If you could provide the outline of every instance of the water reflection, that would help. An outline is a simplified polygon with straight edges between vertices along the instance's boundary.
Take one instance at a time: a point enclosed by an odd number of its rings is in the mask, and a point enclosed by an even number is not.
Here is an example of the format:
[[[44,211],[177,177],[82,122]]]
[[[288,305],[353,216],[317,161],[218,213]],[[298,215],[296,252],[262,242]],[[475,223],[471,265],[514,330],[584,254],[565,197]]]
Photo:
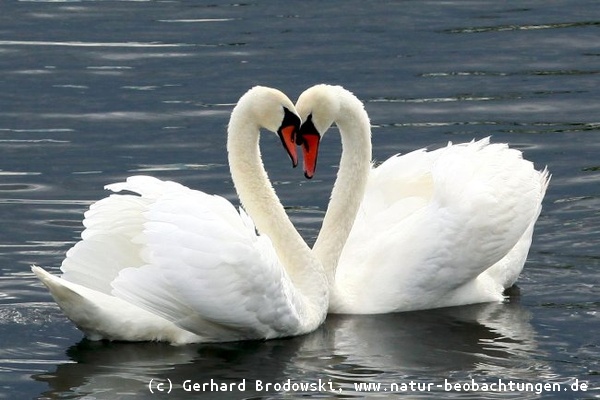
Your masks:
[[[23,0],[2,3],[3,18],[0,69],[5,76],[0,114],[0,218],[5,228],[0,231],[0,398],[37,398],[42,390],[49,399],[93,392],[95,398],[121,398],[145,392],[146,378],[207,379],[332,379],[348,396],[362,397],[353,391],[353,382],[456,379],[519,376],[563,382],[572,378],[598,379],[598,293],[600,204],[597,82],[599,73],[598,2],[531,2],[525,7],[500,1],[386,2],[297,2],[292,11],[286,2],[192,4],[185,1],[121,1]],[[47,292],[29,273],[30,263],[51,266],[55,274],[67,249],[80,237],[82,214],[90,203],[108,195],[101,187],[133,174],[148,173],[237,201],[226,162],[224,133],[232,103],[254,83],[278,87],[295,99],[306,87],[319,82],[342,84],[364,99],[373,125],[374,157],[381,161],[396,153],[488,136],[523,150],[539,169],[548,164],[553,176],[521,282],[526,308],[514,303],[411,314],[363,317],[332,316],[320,330],[307,337],[282,341],[178,348],[149,344],[129,345],[82,342],[65,353],[82,336],[51,301]],[[271,175],[296,227],[311,245],[316,238],[340,158],[330,143],[321,156],[319,181],[292,184],[302,173],[272,163],[281,157],[280,148],[262,152]],[[190,397],[180,389],[174,396]],[[328,140],[339,143],[332,132]]]
[[[32,376],[35,380],[48,383],[49,388],[43,395],[50,397],[76,395],[99,395],[103,398],[117,398],[125,393],[133,395],[147,393],[150,380],[172,381],[174,396],[189,394],[181,386],[184,381],[229,383],[246,381],[245,392],[234,395],[230,393],[211,393],[226,398],[266,395],[257,389],[254,381],[269,382],[329,382],[327,389],[334,388],[336,396],[360,396],[353,383],[366,382],[396,383],[412,379],[421,382],[443,383],[443,379],[468,380],[471,373],[493,379],[531,380],[549,376],[548,367],[539,361],[539,354],[529,312],[518,304],[486,304],[413,313],[361,316],[342,316],[330,315],[322,328],[307,336],[281,340],[202,345],[173,346],[159,343],[116,343],[81,341],[66,352],[72,362],[59,364],[55,370]]]

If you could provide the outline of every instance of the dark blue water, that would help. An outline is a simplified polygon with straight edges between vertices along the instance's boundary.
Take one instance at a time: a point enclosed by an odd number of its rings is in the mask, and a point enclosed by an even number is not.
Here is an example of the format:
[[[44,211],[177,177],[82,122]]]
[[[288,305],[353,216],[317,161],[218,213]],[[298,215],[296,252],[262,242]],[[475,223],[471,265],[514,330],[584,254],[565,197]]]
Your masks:
[[[221,398],[363,397],[355,383],[382,384],[368,395],[386,397],[390,390],[406,390],[411,397],[496,398],[600,398],[600,95],[600,3],[593,1],[329,1],[228,3],[185,1],[4,1],[0,2],[0,399],[60,398],[121,399],[148,396],[170,380],[174,385],[170,394],[154,394],[161,398],[186,398],[205,394],[185,391],[183,382],[246,385],[211,394]],[[28,268],[34,262],[56,273],[66,250],[79,238],[82,214],[90,203],[105,196],[103,186],[140,172],[177,181],[197,189],[236,198],[227,168],[224,132],[233,103],[254,84],[277,87],[294,99],[306,88],[320,82],[344,85],[364,101],[373,123],[374,157],[380,161],[398,152],[485,137],[519,148],[540,169],[547,165],[553,175],[527,263],[518,283],[520,289],[504,304],[488,304],[423,312],[373,316],[333,316],[314,334],[286,340],[173,347],[169,345],[89,342],[63,315]],[[263,135],[263,155],[279,195],[301,233],[311,244],[318,231],[340,154],[336,135],[327,135],[320,158],[319,176],[309,183],[290,165],[276,138]],[[445,384],[494,383],[499,381],[531,384],[530,391],[445,392]],[[316,391],[286,388],[285,384],[311,383]],[[559,392],[538,393],[545,383],[561,385]],[[256,382],[280,384],[267,390]]]

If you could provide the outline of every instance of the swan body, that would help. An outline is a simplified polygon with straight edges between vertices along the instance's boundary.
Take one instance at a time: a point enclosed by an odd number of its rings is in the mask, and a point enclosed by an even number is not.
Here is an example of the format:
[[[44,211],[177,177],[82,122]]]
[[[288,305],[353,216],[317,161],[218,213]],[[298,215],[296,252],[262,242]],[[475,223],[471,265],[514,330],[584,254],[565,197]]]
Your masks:
[[[63,275],[59,278],[38,267],[31,267],[65,313],[90,339],[137,341],[167,341],[175,344],[273,338],[304,334],[316,329],[325,319],[329,302],[326,279],[320,263],[293,227],[275,194],[260,159],[259,132],[261,127],[278,133],[295,164],[296,156],[293,138],[300,123],[292,102],[282,92],[262,87],[255,87],[242,96],[232,113],[228,130],[228,150],[230,167],[235,187],[248,214],[221,197],[190,189],[182,185],[145,176],[136,176],[106,187],[116,193],[93,204],[85,215],[82,240],[69,250],[61,268]]]
[[[339,86],[318,85],[303,92],[295,106],[304,122],[297,141],[304,147],[305,173],[309,178],[315,171],[319,140],[332,123],[336,123],[340,131],[343,149],[338,175],[322,227],[313,249],[325,267],[330,287],[330,312],[369,314],[416,310],[502,300],[504,289],[513,285],[522,270],[531,242],[534,227],[549,180],[548,171],[535,171],[532,163],[523,159],[521,152],[502,144],[490,144],[489,138],[462,144],[451,144],[433,151],[417,150],[407,154],[394,156],[375,168],[371,163],[370,123],[362,104],[353,94]]]

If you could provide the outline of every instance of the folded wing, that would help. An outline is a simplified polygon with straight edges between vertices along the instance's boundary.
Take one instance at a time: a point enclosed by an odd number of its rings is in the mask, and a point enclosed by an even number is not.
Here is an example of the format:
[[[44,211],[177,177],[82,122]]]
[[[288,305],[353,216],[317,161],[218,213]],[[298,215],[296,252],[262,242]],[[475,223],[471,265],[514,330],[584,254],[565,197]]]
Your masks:
[[[477,142],[449,146],[430,152],[420,150],[401,156],[394,156],[372,171],[365,196],[354,225],[341,257],[336,277],[338,286],[352,293],[353,308],[362,308],[364,312],[378,312],[401,311],[501,299],[504,282],[482,285],[477,280],[478,276],[511,253],[513,247],[522,252],[524,246],[516,246],[523,237],[531,234],[533,224],[537,218],[548,179],[547,172],[537,172],[531,163],[522,159],[521,153],[502,144],[489,144],[488,138]],[[514,260],[506,264],[512,275],[520,273],[525,257],[512,257],[522,263],[516,267]]]
[[[238,212],[231,203],[221,197],[206,194],[172,182],[164,182],[151,177],[138,176],[129,178],[125,182],[107,186],[113,191],[130,193],[113,195],[95,204],[86,215],[83,239],[68,254],[63,266],[64,278],[116,297],[170,321],[177,326],[202,337],[203,341],[219,341],[274,337],[292,334],[299,326],[296,304],[298,294],[281,264],[268,237],[258,235],[251,220],[242,210]]]

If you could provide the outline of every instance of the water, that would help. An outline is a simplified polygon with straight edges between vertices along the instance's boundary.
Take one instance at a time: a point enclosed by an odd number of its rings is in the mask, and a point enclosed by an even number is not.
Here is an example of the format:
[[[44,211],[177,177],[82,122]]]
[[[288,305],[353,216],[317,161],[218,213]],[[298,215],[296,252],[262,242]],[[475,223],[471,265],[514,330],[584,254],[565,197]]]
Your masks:
[[[209,3],[186,1],[6,1],[0,5],[0,336],[0,398],[54,398],[121,399],[146,396],[171,380],[173,392],[160,398],[188,398],[202,393],[185,391],[182,383],[247,383],[213,395],[222,398],[362,397],[355,383],[381,383],[377,398],[412,382],[435,391],[437,397],[478,398],[599,398],[600,209],[600,99],[597,94],[600,72],[600,7],[594,0],[505,2],[483,1],[370,1]],[[232,104],[255,83],[277,87],[294,99],[307,87],[322,82],[345,85],[365,101],[373,126],[374,156],[381,161],[395,153],[488,136],[522,150],[540,169],[547,165],[553,174],[528,261],[518,284],[520,289],[505,303],[379,316],[332,316],[314,334],[286,340],[177,347],[151,343],[136,344],[89,342],[63,315],[28,268],[34,262],[56,273],[66,250],[79,238],[82,214],[90,203],[105,196],[102,186],[134,174],[148,174],[235,199],[226,161],[224,131]],[[275,137],[263,135],[263,155],[279,195],[305,239],[314,242],[340,155],[337,134],[325,138],[317,177],[308,183],[290,164]],[[444,383],[493,383],[499,380],[536,384],[561,384],[561,391],[552,393],[482,392],[444,392]],[[327,391],[289,391],[283,386],[261,390],[255,382],[324,385]],[[575,383],[588,383],[588,392],[570,390]],[[431,392],[409,392],[412,397],[432,398]]]

